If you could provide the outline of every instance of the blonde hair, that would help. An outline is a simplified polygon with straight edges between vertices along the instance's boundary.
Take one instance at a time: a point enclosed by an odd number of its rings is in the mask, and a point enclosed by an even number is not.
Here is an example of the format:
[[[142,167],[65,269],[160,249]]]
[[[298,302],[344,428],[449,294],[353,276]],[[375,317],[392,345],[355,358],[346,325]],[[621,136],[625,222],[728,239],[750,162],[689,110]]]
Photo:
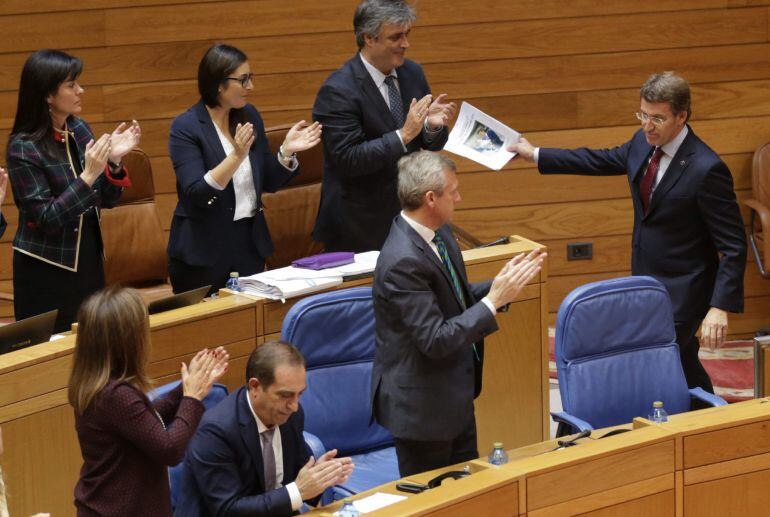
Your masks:
[[[94,294],[83,303],[78,312],[78,327],[72,371],[69,379],[68,400],[78,414],[82,414],[99,394],[111,379],[125,381],[144,392],[152,388],[145,370],[149,351],[149,323],[146,305],[136,290],[117,286],[111,286]]]

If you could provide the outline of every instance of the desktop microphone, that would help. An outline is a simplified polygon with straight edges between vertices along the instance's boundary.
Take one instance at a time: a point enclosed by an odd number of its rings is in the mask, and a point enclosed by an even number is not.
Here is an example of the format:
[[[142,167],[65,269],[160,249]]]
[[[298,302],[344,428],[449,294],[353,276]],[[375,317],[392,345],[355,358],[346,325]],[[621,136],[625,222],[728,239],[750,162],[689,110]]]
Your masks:
[[[586,429],[570,440],[560,440],[557,442],[560,447],[567,447],[576,445],[576,441],[580,439],[588,437],[592,434],[590,429]]]

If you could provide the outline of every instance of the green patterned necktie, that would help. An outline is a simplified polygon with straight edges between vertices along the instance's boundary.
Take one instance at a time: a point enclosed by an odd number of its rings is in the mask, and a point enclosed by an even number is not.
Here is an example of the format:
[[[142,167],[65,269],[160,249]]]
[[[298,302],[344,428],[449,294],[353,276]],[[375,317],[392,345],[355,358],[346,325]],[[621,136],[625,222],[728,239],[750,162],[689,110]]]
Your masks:
[[[437,247],[438,251],[443,263],[449,274],[454,288],[463,310],[467,309],[467,305],[461,284],[456,271],[450,259],[445,243],[437,232],[432,240]],[[480,357],[477,350],[475,342],[472,346],[474,355],[477,361],[480,361]]]
[[[453,287],[464,311],[467,307],[461,284],[456,271],[450,259],[447,248],[443,240],[437,232],[432,240],[436,245],[442,261],[450,276]]]

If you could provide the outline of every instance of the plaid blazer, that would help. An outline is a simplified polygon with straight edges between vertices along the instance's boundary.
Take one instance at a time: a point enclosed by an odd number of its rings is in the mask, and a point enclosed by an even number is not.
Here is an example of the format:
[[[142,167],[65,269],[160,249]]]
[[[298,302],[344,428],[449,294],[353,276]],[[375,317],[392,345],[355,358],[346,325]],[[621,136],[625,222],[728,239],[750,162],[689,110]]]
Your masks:
[[[14,197],[19,213],[19,223],[13,243],[13,249],[70,271],[77,271],[83,213],[92,207],[96,208],[97,218],[99,207],[113,207],[122,193],[122,188],[110,183],[103,173],[90,187],[76,175],[66,157],[63,161],[46,155],[34,141],[14,137],[8,145],[7,158],[8,172]],[[70,117],[67,122],[68,129],[73,133],[81,161],[81,170],[84,166],[85,146],[94,137],[90,128],[82,119]]]

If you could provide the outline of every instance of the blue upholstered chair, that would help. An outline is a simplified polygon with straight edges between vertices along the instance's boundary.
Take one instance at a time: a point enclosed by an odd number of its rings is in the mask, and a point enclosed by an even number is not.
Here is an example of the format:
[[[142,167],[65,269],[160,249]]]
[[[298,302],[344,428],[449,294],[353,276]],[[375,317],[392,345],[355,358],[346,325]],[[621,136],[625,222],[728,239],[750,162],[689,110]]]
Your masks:
[[[169,474],[171,498],[172,509],[176,507],[179,489],[184,467],[183,461],[178,464],[169,468]],[[228,396],[228,389],[224,384],[213,384],[211,391],[202,401],[206,410],[211,409]],[[161,397],[168,393],[177,387],[182,381],[178,380],[159,387],[147,394],[150,400]]]
[[[307,365],[307,389],[300,400],[305,413],[306,440],[316,457],[331,449],[337,449],[340,456],[351,456],[355,464],[355,469],[348,482],[334,488],[334,499],[340,499],[399,478],[399,473],[392,437],[387,430],[371,420],[370,387],[375,345],[374,318],[371,288],[365,287],[328,292],[303,299],[293,306],[283,320],[282,339],[295,345],[304,355]]]
[[[636,416],[648,417],[654,401],[662,401],[667,412],[673,414],[690,410],[692,396],[714,406],[727,404],[724,400],[699,388],[688,389],[676,344],[672,307],[668,294],[662,284],[651,277],[635,276],[590,283],[573,290],[562,302],[557,317],[555,351],[560,391],[564,412],[552,413],[553,420],[560,424],[559,435],[631,422]]]

